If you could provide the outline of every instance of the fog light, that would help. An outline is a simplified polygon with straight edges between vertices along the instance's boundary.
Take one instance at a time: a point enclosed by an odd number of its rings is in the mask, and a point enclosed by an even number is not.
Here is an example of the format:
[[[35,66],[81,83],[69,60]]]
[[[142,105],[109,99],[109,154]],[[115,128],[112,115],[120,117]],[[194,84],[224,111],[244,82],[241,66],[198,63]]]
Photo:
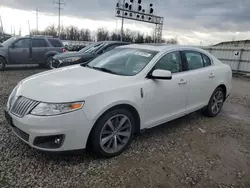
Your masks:
[[[65,136],[66,135],[55,135],[51,136],[46,136],[36,137],[33,144],[36,146],[41,148],[54,149],[60,148],[63,144],[63,143]]]
[[[60,138],[55,138],[55,144],[60,144],[61,140]]]

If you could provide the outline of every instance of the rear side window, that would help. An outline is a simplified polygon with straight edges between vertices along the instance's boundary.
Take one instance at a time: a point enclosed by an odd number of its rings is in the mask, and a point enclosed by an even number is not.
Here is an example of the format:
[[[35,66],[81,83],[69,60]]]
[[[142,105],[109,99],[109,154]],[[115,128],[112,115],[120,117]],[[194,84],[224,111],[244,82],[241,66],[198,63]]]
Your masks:
[[[203,54],[202,55],[205,68],[206,67],[211,65],[211,61],[209,57]]]
[[[56,39],[48,39],[48,40],[51,44],[53,47],[63,47],[62,43],[60,41]]]
[[[47,47],[47,42],[43,39],[33,39],[32,42],[32,47]]]
[[[186,51],[185,53],[184,51],[186,58],[189,68],[189,70],[193,70],[197,69],[202,68],[204,67],[202,55],[198,52]]]

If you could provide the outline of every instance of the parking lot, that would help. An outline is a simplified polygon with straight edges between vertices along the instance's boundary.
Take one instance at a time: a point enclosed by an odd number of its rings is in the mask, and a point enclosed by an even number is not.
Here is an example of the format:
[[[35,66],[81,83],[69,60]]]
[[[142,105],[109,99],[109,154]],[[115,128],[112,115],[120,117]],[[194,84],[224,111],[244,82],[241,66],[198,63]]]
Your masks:
[[[61,155],[44,153],[31,148],[22,142],[13,134],[4,117],[4,111],[8,96],[16,84],[23,78],[45,70],[34,67],[25,67],[23,68],[9,68],[5,71],[0,73],[0,187],[228,187],[250,187],[250,80],[245,78],[234,77],[233,82],[233,90],[220,115],[215,118],[209,118],[202,116],[200,112],[195,113],[150,130],[136,137],[129,149],[119,156],[111,159],[100,159],[87,152]]]

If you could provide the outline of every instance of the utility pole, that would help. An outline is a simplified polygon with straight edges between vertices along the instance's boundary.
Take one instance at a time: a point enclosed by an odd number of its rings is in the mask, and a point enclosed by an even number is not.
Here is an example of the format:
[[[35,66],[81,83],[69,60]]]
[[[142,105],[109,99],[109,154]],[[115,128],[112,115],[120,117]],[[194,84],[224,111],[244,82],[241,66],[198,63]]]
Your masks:
[[[121,41],[123,41],[123,35],[124,21],[124,12],[125,4],[125,0],[123,0],[122,9],[123,7],[122,15],[122,19],[121,32]]]
[[[19,35],[20,37],[22,35],[21,26],[20,24]]]
[[[62,0],[58,0],[54,1],[54,5],[55,4],[58,6],[56,7],[58,10],[58,36],[60,37],[61,30],[60,23],[60,19],[61,15],[62,5],[64,5],[66,4],[60,1]]]
[[[30,27],[30,23],[28,19],[28,23],[29,35],[31,35]]]
[[[36,27],[37,33],[38,35],[38,29],[39,31],[38,26],[38,12],[39,14],[38,9],[36,9]]]
[[[1,29],[0,27],[2,34],[3,36],[4,34],[4,32],[2,20],[1,16],[0,15],[0,19]]]

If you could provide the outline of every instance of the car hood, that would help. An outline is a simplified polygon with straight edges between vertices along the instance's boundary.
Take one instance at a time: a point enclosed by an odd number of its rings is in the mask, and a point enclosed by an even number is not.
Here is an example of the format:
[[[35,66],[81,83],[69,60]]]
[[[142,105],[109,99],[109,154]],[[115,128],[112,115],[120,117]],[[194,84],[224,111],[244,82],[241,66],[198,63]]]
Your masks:
[[[77,65],[76,66],[72,66],[45,72],[38,74],[32,76],[27,78],[19,83],[20,86],[17,93],[17,96],[23,96],[35,100],[45,102],[50,102],[54,103],[59,102],[67,102],[80,101],[84,100],[88,96],[93,95],[120,87],[127,83],[134,83],[127,80],[132,78],[130,77],[122,76],[111,74],[88,68]]]
[[[94,55],[92,54],[85,53],[79,52],[68,52],[66,53],[62,53],[58,54],[53,57],[54,59],[61,60],[66,58],[75,57],[80,57],[84,58],[87,57],[85,58],[91,57]]]

